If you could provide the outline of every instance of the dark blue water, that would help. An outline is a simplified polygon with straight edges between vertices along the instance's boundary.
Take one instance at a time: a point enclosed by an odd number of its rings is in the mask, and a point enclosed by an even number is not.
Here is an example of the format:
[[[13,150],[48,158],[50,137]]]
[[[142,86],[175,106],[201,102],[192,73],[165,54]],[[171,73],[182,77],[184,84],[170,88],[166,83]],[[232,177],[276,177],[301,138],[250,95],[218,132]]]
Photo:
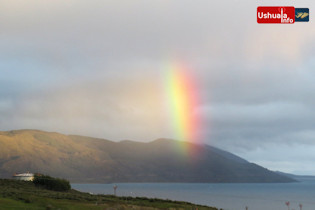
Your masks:
[[[287,210],[288,208],[285,204],[286,201],[290,201],[290,209],[300,210],[298,204],[303,204],[303,210],[315,210],[315,181],[309,181],[307,182],[290,183],[264,184],[214,184],[202,183],[198,184],[176,183],[114,183],[118,186],[117,191],[117,196],[141,196],[155,198],[159,198],[184,201],[211,206],[228,210],[244,210],[247,205],[249,210]],[[96,194],[113,194],[114,190],[113,189],[114,184],[72,184],[72,187],[80,191],[89,192]]]

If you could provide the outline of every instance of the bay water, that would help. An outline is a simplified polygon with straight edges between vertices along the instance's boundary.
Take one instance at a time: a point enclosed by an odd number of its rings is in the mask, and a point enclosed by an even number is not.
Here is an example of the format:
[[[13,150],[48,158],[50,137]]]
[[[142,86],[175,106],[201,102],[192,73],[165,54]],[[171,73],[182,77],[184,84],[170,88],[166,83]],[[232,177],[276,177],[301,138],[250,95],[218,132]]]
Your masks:
[[[247,205],[248,210],[287,210],[288,206],[284,203],[288,201],[290,202],[289,210],[300,210],[299,204],[302,204],[302,210],[315,210],[315,181],[301,181],[303,182],[289,183],[220,183],[216,184],[210,183],[125,183],[103,184],[71,184],[74,189],[95,194],[113,194],[114,192],[113,186],[117,184],[117,196],[147,197],[152,198],[158,198],[189,202],[197,204],[206,205],[224,209],[225,210],[245,210]]]

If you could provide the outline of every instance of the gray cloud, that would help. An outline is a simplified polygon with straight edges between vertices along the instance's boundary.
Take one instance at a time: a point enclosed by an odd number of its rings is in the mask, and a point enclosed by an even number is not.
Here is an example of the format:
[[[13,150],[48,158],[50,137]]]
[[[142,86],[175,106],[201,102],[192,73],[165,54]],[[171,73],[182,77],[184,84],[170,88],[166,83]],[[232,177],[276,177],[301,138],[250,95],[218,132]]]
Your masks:
[[[234,1],[225,2],[201,1],[138,1],[134,2],[102,1],[97,0],[87,3],[79,0],[38,2],[40,1],[1,1],[0,44],[0,125],[2,130],[32,128],[100,137],[116,140],[127,139],[146,141],[161,137],[177,138],[172,129],[166,81],[166,66],[170,63],[179,60],[191,66],[199,84],[198,92],[201,97],[196,113],[204,118],[201,131],[204,135],[204,142],[221,147],[272,169],[301,173],[315,173],[315,171],[306,171],[299,166],[309,166],[313,160],[314,140],[314,100],[312,96],[315,90],[314,80],[315,54],[315,28],[313,22],[290,25],[257,25],[255,17],[257,2],[249,1],[242,2]],[[294,6],[309,7],[311,11],[315,8],[313,1],[300,1]],[[275,5],[275,0],[263,3]]]

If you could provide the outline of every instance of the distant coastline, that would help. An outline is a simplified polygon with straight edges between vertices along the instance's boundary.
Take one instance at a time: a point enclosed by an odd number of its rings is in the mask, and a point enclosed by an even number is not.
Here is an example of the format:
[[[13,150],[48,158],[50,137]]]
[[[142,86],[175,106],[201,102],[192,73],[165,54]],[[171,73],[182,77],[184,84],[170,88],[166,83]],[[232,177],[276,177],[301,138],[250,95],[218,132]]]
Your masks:
[[[159,139],[146,143],[131,141],[114,142],[109,140],[73,135],[66,135],[54,132],[48,132],[37,130],[17,130],[13,131],[0,132],[0,142],[2,146],[0,156],[1,163],[0,168],[0,174],[2,178],[10,177],[16,172],[21,172],[30,171],[34,173],[49,174],[55,177],[64,178],[73,182],[108,183],[114,182],[137,183],[258,183],[278,183],[295,182],[295,179],[282,174],[276,173],[244,159],[231,153],[209,145],[203,145],[169,139]],[[179,148],[189,148],[189,152],[182,152]]]

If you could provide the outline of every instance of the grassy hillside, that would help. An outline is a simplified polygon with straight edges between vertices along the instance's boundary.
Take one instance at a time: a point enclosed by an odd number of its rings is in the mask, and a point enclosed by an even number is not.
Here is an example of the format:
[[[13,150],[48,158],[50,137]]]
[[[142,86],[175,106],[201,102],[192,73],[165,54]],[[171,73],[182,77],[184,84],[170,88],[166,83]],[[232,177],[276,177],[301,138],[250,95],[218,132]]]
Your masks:
[[[82,173],[82,171],[88,172],[97,168],[102,168],[98,173],[105,172],[111,165],[111,158],[103,152],[98,149],[91,148],[85,145],[79,140],[77,141],[69,136],[56,133],[38,131],[34,130],[19,130],[21,131],[0,132],[0,173],[5,177],[10,177],[15,172],[23,172],[27,171],[38,172],[55,176],[64,177],[71,180],[86,179],[86,173]],[[113,142],[105,141],[104,139],[104,143],[114,144]]]
[[[49,209],[72,210],[83,210],[87,209],[91,210],[116,209],[137,209],[149,210],[160,209],[189,209],[216,210],[216,208],[196,205],[190,203],[156,199],[143,198],[121,197],[117,197],[109,195],[92,195],[88,193],[84,193],[73,190],[66,192],[61,192],[51,191],[36,187],[32,182],[16,181],[14,180],[0,179],[0,209],[8,210],[9,209],[27,209],[31,210],[36,209]]]
[[[23,172],[30,171],[65,178],[73,182],[289,182],[293,180],[285,176],[280,175],[254,164],[248,162],[230,153],[205,145],[197,145],[186,142],[181,142],[172,140],[162,139],[147,143],[143,143],[130,141],[114,142],[106,140],[72,135],[64,135],[57,133],[32,130],[20,130],[18,131],[0,132],[0,177],[7,178],[16,172]]]

